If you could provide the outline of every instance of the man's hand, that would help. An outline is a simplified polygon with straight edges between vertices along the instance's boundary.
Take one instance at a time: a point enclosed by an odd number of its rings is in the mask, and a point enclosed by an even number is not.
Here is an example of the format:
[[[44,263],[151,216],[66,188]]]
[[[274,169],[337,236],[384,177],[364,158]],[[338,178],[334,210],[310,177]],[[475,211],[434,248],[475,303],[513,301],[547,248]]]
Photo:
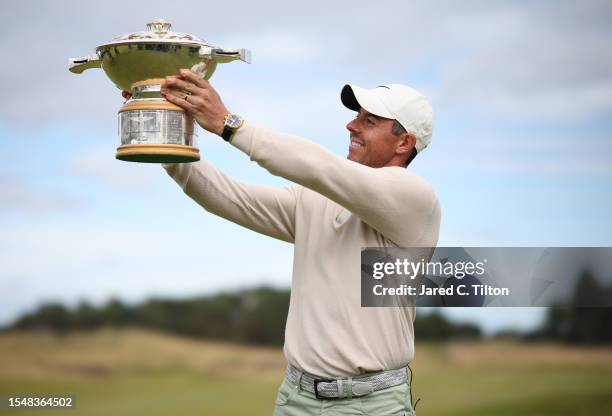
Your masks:
[[[224,128],[224,121],[225,117],[229,112],[222,102],[220,96],[207,80],[204,80],[195,73],[186,69],[180,69],[180,76],[168,76],[162,85],[161,92],[162,96],[170,102],[184,109],[191,114],[202,128],[220,136]]]

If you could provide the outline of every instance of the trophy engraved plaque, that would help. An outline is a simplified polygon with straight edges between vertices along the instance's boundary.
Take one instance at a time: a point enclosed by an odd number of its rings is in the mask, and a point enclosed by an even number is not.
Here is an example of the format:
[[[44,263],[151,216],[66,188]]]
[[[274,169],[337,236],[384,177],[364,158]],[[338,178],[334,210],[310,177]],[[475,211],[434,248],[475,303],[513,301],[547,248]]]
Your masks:
[[[119,89],[130,92],[131,96],[118,111],[118,125],[119,145],[115,158],[125,161],[151,163],[181,163],[200,160],[199,151],[194,142],[195,123],[192,117],[181,108],[164,99],[159,91],[166,76],[178,74],[181,68],[190,68],[205,79],[210,79],[218,64],[239,60],[250,63],[250,51],[243,49],[224,49],[213,46],[193,35],[171,31],[171,23],[159,19],[147,24],[147,31],[133,33],[121,36],[110,42],[97,47],[95,54],[81,58],[70,58],[69,71],[78,74],[89,68],[102,68],[106,74]]]

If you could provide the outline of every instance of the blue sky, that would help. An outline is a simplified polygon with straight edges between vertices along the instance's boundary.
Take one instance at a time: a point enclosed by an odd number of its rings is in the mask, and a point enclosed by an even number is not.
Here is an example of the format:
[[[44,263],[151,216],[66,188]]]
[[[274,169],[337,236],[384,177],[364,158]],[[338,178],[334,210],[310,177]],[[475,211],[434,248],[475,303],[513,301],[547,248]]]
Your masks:
[[[73,304],[82,299],[100,303],[113,296],[134,302],[150,296],[188,296],[263,283],[285,286],[290,282],[292,247],[258,235],[210,215],[187,198],[159,166],[116,162],[116,112],[123,102],[119,92],[99,69],[77,75],[67,72],[67,58],[92,54],[95,47],[125,33],[144,30],[146,23],[160,16],[173,23],[173,30],[193,34],[221,47],[246,47],[253,51],[253,64],[232,63],[220,66],[212,79],[228,108],[250,120],[311,139],[344,156],[349,137],[344,127],[354,114],[340,105],[339,91],[346,82],[371,87],[386,83],[406,83],[424,92],[431,100],[436,118],[432,143],[413,163],[412,169],[433,184],[443,207],[440,246],[609,246],[612,242],[612,224],[608,217],[612,203],[612,39],[610,25],[612,6],[609,2],[481,2],[311,2],[294,5],[284,2],[183,2],[169,9],[168,2],[62,2],[62,7],[43,1],[24,1],[6,6],[2,38],[4,93],[0,108],[0,150],[4,156],[0,174],[0,323],[5,323],[43,301],[58,300]],[[201,129],[198,138],[202,155],[238,180],[276,185],[286,184],[248,161],[247,157]],[[510,309],[445,310],[454,319],[473,319],[489,330],[510,326],[527,328],[540,322],[542,309]]]

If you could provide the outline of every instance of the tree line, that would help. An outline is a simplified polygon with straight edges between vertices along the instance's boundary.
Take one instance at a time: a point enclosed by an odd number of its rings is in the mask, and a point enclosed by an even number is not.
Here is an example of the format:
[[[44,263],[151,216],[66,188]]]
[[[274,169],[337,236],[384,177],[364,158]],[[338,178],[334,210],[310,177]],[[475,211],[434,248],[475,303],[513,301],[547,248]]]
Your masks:
[[[185,299],[152,299],[132,306],[115,299],[96,307],[84,301],[72,309],[58,303],[44,304],[34,311],[24,315],[3,330],[28,329],[43,329],[64,332],[95,329],[104,326],[124,327],[129,326],[139,326],[163,331],[184,336],[259,345],[282,346],[284,341],[284,331],[289,304],[290,290],[264,286],[255,288]],[[538,329],[527,334],[505,333],[526,340],[550,340],[586,344],[612,344],[612,308],[600,307],[584,307],[562,308],[549,308],[545,322]],[[475,324],[451,322],[438,312],[426,314],[417,314],[414,326],[415,336],[419,341],[429,340],[440,341],[455,339],[477,339],[483,336],[480,328]],[[577,286],[576,300],[586,293],[592,300],[595,293],[604,294],[605,299],[612,295],[593,283],[592,276],[585,274]]]
[[[129,305],[114,299],[101,306],[94,306],[86,302],[82,302],[74,308],[69,308],[59,303],[49,303],[42,305],[36,310],[24,315],[4,330],[29,329],[40,329],[51,330],[63,333],[71,331],[88,330],[108,326],[122,327],[135,326],[150,328],[184,336],[259,345],[282,346],[284,341],[284,331],[289,303],[290,290],[263,286],[255,288],[179,300],[171,299],[152,299],[136,305]],[[453,338],[481,338],[481,332],[478,326],[471,324],[460,324],[452,323],[438,313],[424,315],[417,314],[415,325],[415,336],[420,340],[445,340]]]

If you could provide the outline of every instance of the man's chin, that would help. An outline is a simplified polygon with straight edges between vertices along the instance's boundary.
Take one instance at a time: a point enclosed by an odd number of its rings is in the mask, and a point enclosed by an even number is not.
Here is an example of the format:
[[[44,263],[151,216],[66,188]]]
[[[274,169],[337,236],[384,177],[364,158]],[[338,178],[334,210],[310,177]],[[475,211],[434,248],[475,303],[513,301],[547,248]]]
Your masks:
[[[347,155],[347,159],[359,163],[360,159],[360,155],[355,151],[351,149],[350,148]]]

